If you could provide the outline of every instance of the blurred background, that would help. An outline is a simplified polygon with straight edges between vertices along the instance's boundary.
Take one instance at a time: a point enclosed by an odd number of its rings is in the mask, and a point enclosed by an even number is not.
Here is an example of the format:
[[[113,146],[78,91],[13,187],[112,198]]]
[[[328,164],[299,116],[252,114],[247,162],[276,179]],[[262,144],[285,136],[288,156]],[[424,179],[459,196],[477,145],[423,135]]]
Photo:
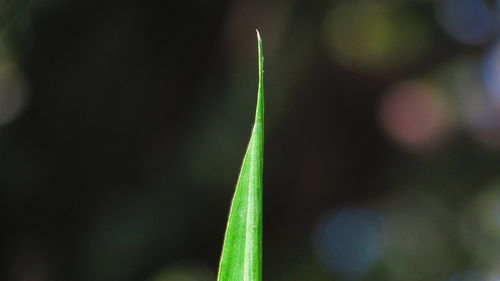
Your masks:
[[[25,281],[207,281],[215,279],[229,205],[252,124],[257,88],[257,56],[255,27],[262,32],[266,62],[266,139],[264,225],[264,279],[276,281],[385,280],[500,281],[500,41],[496,41],[500,26],[500,1],[470,0],[324,0],[312,1],[280,0],[169,1],[151,0],[0,0],[0,210],[4,219],[1,228],[0,280]]]

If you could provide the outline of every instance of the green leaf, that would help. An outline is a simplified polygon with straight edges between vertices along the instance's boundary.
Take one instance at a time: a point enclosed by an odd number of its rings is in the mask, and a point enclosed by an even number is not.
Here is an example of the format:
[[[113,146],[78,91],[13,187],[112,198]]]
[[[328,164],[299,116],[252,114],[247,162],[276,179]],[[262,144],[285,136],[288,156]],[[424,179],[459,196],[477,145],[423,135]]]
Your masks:
[[[264,112],[263,65],[264,61],[262,53],[262,42],[258,31],[257,30],[259,69],[259,81],[255,119],[250,140],[244,158],[232,203],[229,216],[218,274],[218,281],[262,281],[262,196],[263,186],[262,182],[263,168],[264,122]]]

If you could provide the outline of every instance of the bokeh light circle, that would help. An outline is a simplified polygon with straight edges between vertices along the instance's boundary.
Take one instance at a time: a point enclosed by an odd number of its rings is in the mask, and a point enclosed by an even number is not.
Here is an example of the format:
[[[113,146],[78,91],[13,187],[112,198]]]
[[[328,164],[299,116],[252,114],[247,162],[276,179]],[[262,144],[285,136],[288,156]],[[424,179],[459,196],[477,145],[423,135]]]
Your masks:
[[[331,11],[327,14],[323,32],[327,49],[332,58],[338,63],[348,67],[369,72],[390,71],[404,67],[419,60],[430,48],[430,31],[426,21],[417,14],[403,8],[399,10],[384,2],[367,0],[338,1]]]
[[[484,58],[482,65],[482,78],[486,91],[488,95],[496,106],[500,109],[500,40],[490,48]]]
[[[436,81],[441,87],[446,89],[448,96],[451,100],[449,103],[455,109],[453,113],[462,128],[479,144],[491,148],[497,149],[500,145],[500,108],[499,103],[500,99],[486,89],[484,81],[484,65],[476,57],[460,57],[451,61],[442,67],[435,73]]]
[[[450,233],[447,232],[450,220],[450,213],[440,201],[426,193],[416,192],[421,187],[412,187],[409,191],[403,191],[387,196],[385,200],[381,202],[382,210],[386,216],[387,245],[385,254],[382,262],[384,267],[387,271],[387,275],[391,277],[385,280],[440,280],[450,273],[455,264],[453,252],[453,245],[450,240]]]
[[[462,242],[466,249],[480,261],[486,264],[493,264],[500,260],[500,181],[489,187],[483,189],[476,197],[464,213],[461,220],[461,226],[460,230]]]
[[[379,118],[382,128],[391,139],[402,146],[414,149],[426,149],[433,148],[442,143],[448,134],[451,127],[451,120],[450,111],[444,98],[444,94],[437,88],[431,85],[421,81],[405,81],[397,84],[393,86],[386,92],[381,101],[379,111]]]
[[[384,220],[381,214],[375,211],[361,208],[347,208],[331,213],[325,216],[317,229],[315,237],[315,244],[319,259],[326,268],[348,279],[357,279],[366,275],[379,260],[382,256],[385,244],[385,240],[383,228]]]
[[[444,31],[453,39],[461,43],[474,45],[483,43],[493,36],[495,28],[495,19],[492,12],[488,7],[483,0],[440,0],[436,2],[436,16]]]

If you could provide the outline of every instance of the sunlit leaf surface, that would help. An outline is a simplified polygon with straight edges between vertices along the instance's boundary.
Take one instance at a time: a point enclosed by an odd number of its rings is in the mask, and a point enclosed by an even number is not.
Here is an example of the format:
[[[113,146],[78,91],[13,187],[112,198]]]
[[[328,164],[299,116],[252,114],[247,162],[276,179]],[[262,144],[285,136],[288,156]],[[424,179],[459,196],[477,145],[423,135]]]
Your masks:
[[[255,120],[249,144],[246,152],[244,158],[232,203],[226,232],[218,276],[218,281],[258,281],[262,280],[262,190],[264,127],[264,110],[263,65],[262,44],[260,36],[257,30],[259,67],[259,81],[257,102]]]

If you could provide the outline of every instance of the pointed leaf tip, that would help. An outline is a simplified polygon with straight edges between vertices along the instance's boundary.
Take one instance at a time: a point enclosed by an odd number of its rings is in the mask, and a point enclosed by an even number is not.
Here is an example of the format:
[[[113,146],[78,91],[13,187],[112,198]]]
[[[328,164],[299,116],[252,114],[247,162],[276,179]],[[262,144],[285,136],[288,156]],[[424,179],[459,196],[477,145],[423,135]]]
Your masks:
[[[217,281],[262,281],[262,198],[263,182],[262,184],[263,166],[264,134],[264,112],[263,65],[262,44],[259,32],[257,30],[259,63],[259,76],[258,97],[256,109],[256,117],[247,149],[244,157],[231,206],[218,273]]]

